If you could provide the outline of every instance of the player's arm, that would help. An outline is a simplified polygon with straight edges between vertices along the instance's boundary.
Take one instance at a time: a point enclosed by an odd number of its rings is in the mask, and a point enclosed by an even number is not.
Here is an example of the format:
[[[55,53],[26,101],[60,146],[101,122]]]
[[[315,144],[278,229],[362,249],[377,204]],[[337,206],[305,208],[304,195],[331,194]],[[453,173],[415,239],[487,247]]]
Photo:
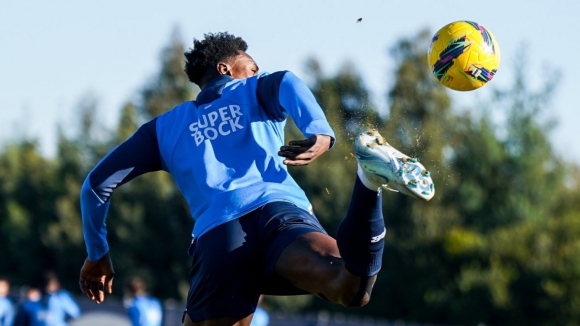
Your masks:
[[[155,125],[157,119],[153,119],[139,128],[131,137],[107,154],[95,167],[86,178],[81,190],[81,207],[83,230],[88,256],[82,268],[79,282],[82,292],[97,303],[104,301],[104,291],[111,293],[114,273],[111,260],[108,254],[107,231],[105,225],[105,221],[111,195],[116,188],[139,175],[149,172],[161,170],[163,166],[158,146]]]
[[[282,71],[260,78],[258,89],[258,100],[271,117],[276,120],[281,121],[290,115],[298,127],[307,138],[303,140],[294,140],[289,142],[288,146],[281,146],[278,155],[286,158],[283,164],[299,166],[309,164],[333,146],[335,138],[334,133],[327,121],[323,111],[307,85],[294,74],[288,71]]]

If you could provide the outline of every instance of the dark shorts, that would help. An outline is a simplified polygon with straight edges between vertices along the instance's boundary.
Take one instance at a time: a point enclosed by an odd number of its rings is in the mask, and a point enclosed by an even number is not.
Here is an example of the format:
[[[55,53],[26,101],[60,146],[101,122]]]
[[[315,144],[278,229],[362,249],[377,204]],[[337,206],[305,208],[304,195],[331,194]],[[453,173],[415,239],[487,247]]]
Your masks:
[[[189,276],[191,283],[187,301],[186,312],[192,321],[196,322],[224,317],[244,317],[254,312],[261,294],[280,295],[294,295],[307,293],[296,288],[274,272],[274,266],[281,252],[294,240],[305,233],[316,232],[327,234],[316,218],[308,212],[288,202],[272,202],[238,219],[227,222],[212,229],[200,237],[193,240],[190,251],[193,260]]]

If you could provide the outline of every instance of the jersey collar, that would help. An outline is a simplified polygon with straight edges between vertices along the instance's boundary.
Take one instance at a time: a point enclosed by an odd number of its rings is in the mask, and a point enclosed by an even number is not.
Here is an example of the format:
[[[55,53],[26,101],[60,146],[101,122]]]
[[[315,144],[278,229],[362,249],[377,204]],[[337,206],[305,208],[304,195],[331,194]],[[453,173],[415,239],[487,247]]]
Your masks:
[[[212,102],[220,97],[225,86],[229,82],[233,80],[233,78],[227,75],[220,75],[215,77],[207,83],[203,89],[198,95],[196,99],[197,105],[201,105]]]

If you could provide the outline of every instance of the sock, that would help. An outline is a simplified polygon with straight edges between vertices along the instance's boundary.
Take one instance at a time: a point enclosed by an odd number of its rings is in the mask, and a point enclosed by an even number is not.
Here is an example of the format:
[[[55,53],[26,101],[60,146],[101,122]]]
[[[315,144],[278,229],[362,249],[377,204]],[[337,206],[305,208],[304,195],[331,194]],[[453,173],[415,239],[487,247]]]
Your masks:
[[[362,182],[359,176],[357,177],[346,216],[339,226],[337,234],[337,242],[340,253],[347,269],[352,273],[358,276],[371,276],[377,274],[381,267],[384,243],[385,229],[381,206],[382,200],[381,192],[367,188]]]

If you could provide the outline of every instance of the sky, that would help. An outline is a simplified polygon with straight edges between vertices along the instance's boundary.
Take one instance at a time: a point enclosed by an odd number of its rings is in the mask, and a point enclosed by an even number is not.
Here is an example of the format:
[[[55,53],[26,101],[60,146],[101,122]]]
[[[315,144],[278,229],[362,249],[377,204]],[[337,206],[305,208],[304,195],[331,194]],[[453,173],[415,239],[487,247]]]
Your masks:
[[[133,98],[158,71],[161,51],[176,29],[188,48],[194,38],[201,39],[204,33],[226,31],[244,38],[249,45],[248,53],[257,61],[262,71],[290,70],[305,78],[305,60],[310,57],[318,58],[325,72],[333,74],[348,60],[359,70],[376,103],[383,108],[387,107],[386,92],[392,84],[396,63],[387,51],[401,38],[413,37],[424,28],[434,32],[448,23],[459,20],[470,20],[482,24],[494,34],[501,48],[502,62],[492,83],[497,87],[509,86],[513,79],[513,68],[521,49],[525,49],[527,62],[526,73],[532,86],[542,85],[543,78],[557,69],[563,74],[548,113],[560,122],[550,136],[558,154],[580,164],[580,141],[576,141],[580,122],[580,111],[576,95],[580,90],[575,80],[580,74],[580,65],[575,62],[580,52],[580,39],[575,22],[580,14],[580,0],[545,1],[535,0],[491,0],[476,2],[444,0],[439,1],[343,0],[264,0],[180,1],[176,0],[156,1],[119,0],[82,1],[0,0],[0,145],[22,136],[37,138],[45,155],[54,156],[58,123],[66,130],[75,123],[79,101],[89,95],[98,99],[98,116],[104,125],[111,127],[117,122],[121,106]],[[471,92],[450,92],[456,103],[477,107],[489,94],[490,86]]]

